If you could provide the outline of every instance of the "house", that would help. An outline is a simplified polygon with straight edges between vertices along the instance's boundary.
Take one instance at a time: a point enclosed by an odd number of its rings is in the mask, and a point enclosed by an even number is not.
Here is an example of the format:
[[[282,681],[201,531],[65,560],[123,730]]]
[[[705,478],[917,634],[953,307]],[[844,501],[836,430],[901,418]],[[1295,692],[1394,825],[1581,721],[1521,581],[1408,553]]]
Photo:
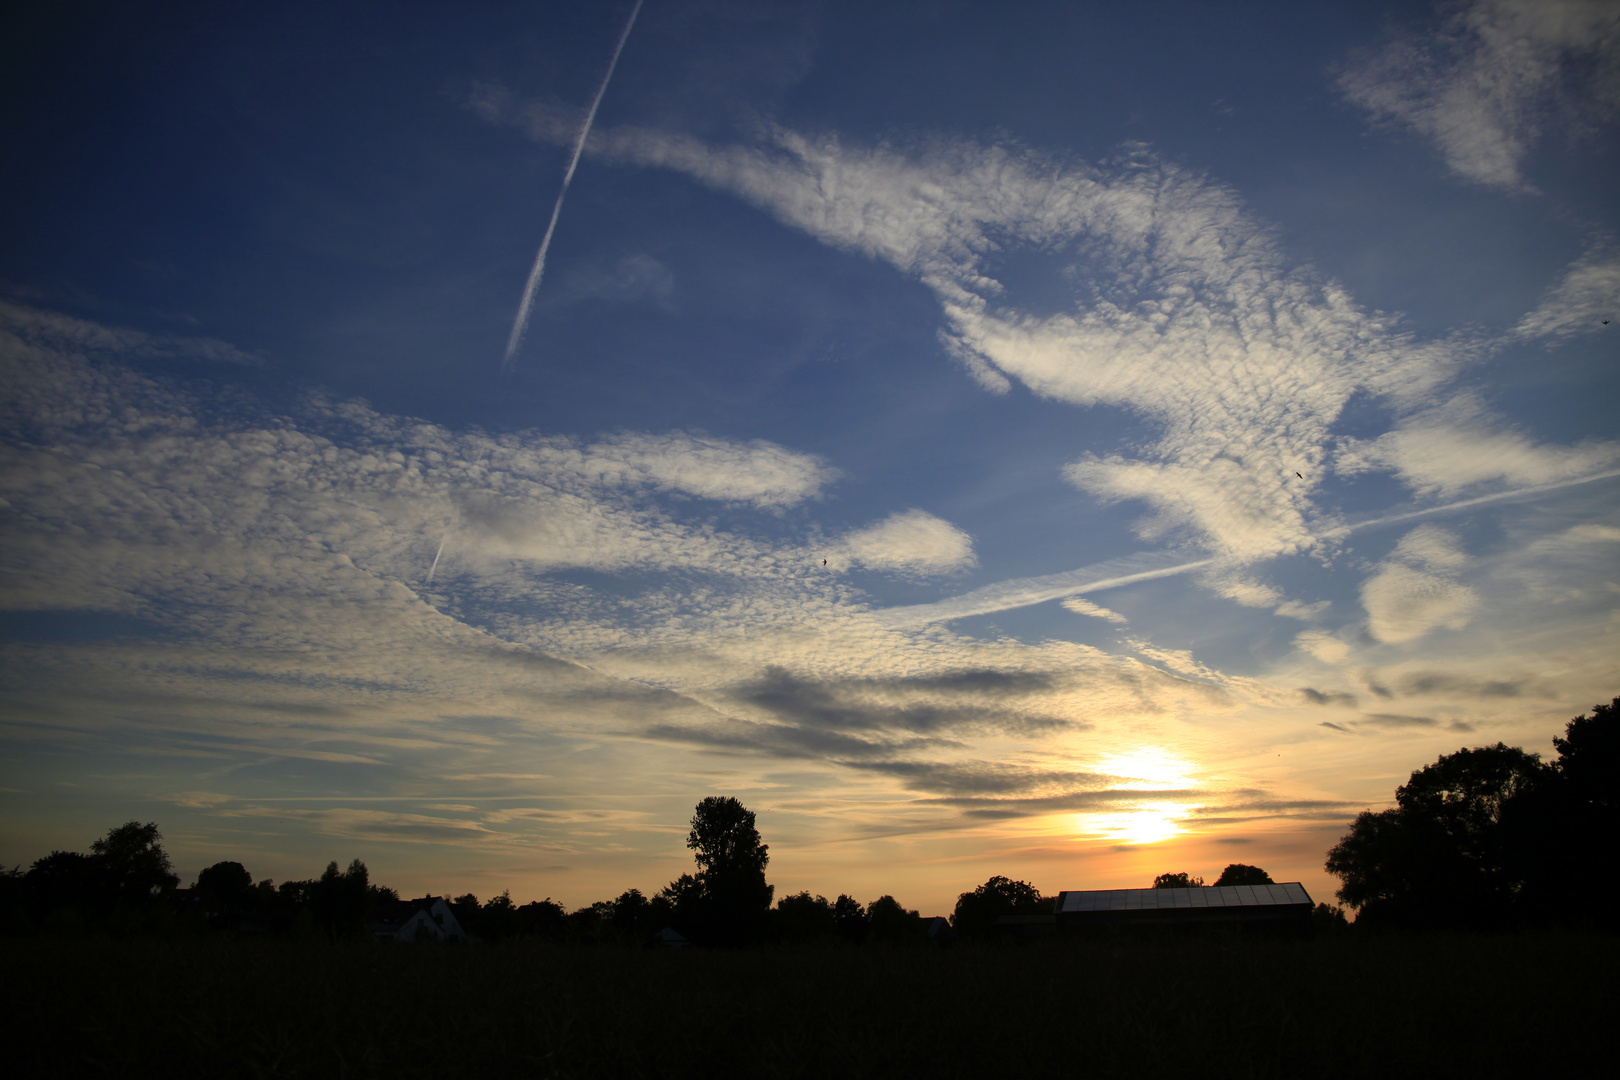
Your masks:
[[[1227,924],[1310,932],[1313,902],[1301,883],[1295,882],[1277,884],[1160,889],[1069,891],[1060,893],[1053,907],[1057,925],[1069,929],[1113,926]]]
[[[461,927],[446,899],[442,897],[429,896],[420,899],[396,902],[389,905],[371,925],[373,938],[380,941],[421,942],[467,944],[476,940]]]
[[[691,947],[691,941],[674,929],[666,926],[648,939],[647,946],[651,948],[685,949]]]

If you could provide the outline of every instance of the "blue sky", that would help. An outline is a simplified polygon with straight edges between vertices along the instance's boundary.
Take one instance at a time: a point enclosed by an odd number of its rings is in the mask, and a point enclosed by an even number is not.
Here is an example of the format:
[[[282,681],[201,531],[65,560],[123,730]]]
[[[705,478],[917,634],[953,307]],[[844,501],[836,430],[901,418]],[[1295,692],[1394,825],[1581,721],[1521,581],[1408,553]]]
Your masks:
[[[1353,817],[1442,751],[1502,740],[1546,752],[1564,720],[1616,692],[1620,458],[1614,422],[1620,215],[1615,202],[1620,13],[1610,4],[778,4],[645,0],[606,88],[560,211],[520,348],[503,358],[536,253],[631,4],[61,6],[8,33],[0,352],[5,368],[0,857],[9,864],[76,847],[130,816],[159,821],[183,875],[229,857],[276,881],[357,856],[399,888],[586,901],[661,885],[688,867],[684,821],[704,794],[734,794],[758,812],[779,890],[894,896],[932,912],[996,872],[1048,890],[1147,884],[1156,873],[1250,862],[1329,897],[1321,857]]]

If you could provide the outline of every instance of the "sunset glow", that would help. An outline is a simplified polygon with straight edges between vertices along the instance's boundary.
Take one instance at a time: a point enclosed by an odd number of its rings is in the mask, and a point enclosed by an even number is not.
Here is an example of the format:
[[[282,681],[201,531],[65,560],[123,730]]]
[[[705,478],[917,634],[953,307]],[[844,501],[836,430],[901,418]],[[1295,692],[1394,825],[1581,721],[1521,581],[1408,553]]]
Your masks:
[[[1143,845],[1159,843],[1183,834],[1182,819],[1186,812],[1186,806],[1169,803],[1143,803],[1132,809],[1113,813],[1090,815],[1083,818],[1081,824],[1082,835],[1118,844]]]

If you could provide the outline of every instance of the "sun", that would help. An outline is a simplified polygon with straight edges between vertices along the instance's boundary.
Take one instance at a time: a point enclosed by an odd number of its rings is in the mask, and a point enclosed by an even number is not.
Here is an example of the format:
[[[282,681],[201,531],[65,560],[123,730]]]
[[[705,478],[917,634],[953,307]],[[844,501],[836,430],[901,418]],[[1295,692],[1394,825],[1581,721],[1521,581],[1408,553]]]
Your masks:
[[[1167,840],[1186,832],[1179,823],[1187,808],[1171,803],[1143,803],[1132,809],[1084,816],[1081,822],[1081,831],[1087,835],[1119,844],[1146,845]]]

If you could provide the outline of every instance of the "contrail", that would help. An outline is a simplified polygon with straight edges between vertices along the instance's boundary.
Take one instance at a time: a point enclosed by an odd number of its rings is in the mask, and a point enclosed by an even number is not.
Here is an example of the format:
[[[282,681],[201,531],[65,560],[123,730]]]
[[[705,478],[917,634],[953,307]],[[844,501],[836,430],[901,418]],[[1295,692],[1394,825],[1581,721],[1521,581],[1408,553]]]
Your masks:
[[[1176,553],[1162,552],[1129,556],[1065,572],[1003,581],[956,597],[932,603],[885,609],[872,613],[878,621],[895,628],[909,628],[1034,605],[1052,600],[1190,572],[1210,565],[1214,559],[1183,561]]]
[[[433,580],[436,569],[448,538],[448,533],[446,533],[439,546],[426,579],[426,584],[431,584]]]
[[[1547,492],[1620,477],[1620,470],[1613,470],[1475,497],[1447,504],[1386,515],[1345,524],[1324,532],[1324,537],[1335,538],[1360,530],[1396,524],[1428,516],[1467,509],[1474,506],[1519,498],[1526,498]]]
[[[525,336],[533,302],[542,278],[547,253],[567,191],[575,172],[595,117],[617,63],[641,8],[643,0],[637,0],[614,50],[608,67],[585,119],[577,140],[538,253],[527,282],[501,365],[502,371],[506,370]]]
[[[989,614],[1194,571],[1215,563],[1215,558],[1181,562],[1176,552],[1142,553],[1061,573],[1013,579],[989,585],[959,596],[931,603],[882,609],[872,612],[876,621],[895,628],[912,628],[972,616]],[[1326,531],[1323,537],[1336,538],[1360,530],[1392,525],[1436,514],[1462,510],[1482,504],[1532,496],[1554,490],[1620,477],[1620,469],[1466,499],[1448,504],[1391,514],[1342,525]]]

